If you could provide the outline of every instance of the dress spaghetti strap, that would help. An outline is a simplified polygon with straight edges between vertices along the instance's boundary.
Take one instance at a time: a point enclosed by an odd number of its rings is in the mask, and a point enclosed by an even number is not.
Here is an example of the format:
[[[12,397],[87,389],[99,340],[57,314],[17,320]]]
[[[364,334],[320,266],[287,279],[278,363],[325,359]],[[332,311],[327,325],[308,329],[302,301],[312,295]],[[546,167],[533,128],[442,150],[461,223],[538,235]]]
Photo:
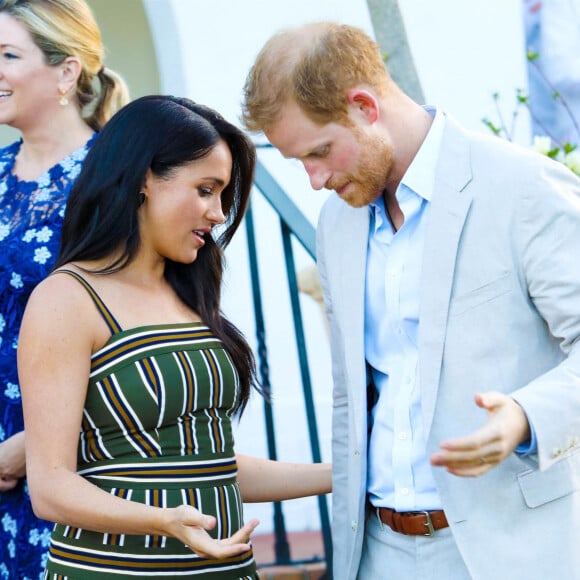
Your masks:
[[[122,331],[122,329],[110,311],[90,284],[80,275],[74,271],[66,269],[59,269],[52,273],[65,273],[70,275],[79,281],[85,288],[91,297],[102,317],[113,335]]]

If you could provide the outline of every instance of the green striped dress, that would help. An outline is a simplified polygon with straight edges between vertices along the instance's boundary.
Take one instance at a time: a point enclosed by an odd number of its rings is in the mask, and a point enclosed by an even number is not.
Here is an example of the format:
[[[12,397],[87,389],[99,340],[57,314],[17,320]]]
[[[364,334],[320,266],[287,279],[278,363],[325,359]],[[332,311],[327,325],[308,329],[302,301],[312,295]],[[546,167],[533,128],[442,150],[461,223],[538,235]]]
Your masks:
[[[86,287],[113,334],[107,344],[92,356],[89,384],[82,422],[78,456],[78,473],[100,488],[121,498],[154,506],[171,507],[188,504],[217,517],[217,526],[211,533],[213,537],[226,538],[236,532],[243,522],[241,494],[236,479],[237,469],[233,446],[231,419],[239,391],[238,374],[222,343],[206,325],[195,323],[140,327],[123,331],[90,285],[76,273],[67,270]],[[154,535],[104,534],[56,523],[52,534],[45,579],[74,579],[211,578],[217,580],[257,579],[252,550],[225,560],[201,558],[174,538]]]

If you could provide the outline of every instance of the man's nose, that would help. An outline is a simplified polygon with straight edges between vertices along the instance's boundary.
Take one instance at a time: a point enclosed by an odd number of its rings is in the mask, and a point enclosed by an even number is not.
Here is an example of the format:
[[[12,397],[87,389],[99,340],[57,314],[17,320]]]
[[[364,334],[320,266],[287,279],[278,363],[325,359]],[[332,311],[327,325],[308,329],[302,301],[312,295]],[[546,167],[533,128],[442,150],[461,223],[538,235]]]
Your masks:
[[[305,169],[309,177],[312,189],[319,190],[324,188],[330,176],[330,172],[318,163],[312,163],[305,160],[304,165]]]

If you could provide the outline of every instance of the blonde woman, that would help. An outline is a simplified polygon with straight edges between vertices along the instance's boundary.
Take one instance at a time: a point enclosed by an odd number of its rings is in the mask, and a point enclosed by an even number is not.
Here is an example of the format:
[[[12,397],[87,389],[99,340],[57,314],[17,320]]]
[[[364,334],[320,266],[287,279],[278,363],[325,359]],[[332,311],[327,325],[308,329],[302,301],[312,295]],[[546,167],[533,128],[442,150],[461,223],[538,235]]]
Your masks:
[[[83,0],[0,0],[0,123],[19,129],[22,138],[0,151],[0,312],[0,576],[17,579],[38,578],[45,561],[51,524],[34,518],[25,481],[25,458],[22,410],[16,364],[17,337],[24,307],[33,288],[50,272],[58,250],[63,213],[69,190],[98,131],[113,113],[128,100],[126,87],[120,78],[103,64],[103,49],[99,29],[89,8]]]

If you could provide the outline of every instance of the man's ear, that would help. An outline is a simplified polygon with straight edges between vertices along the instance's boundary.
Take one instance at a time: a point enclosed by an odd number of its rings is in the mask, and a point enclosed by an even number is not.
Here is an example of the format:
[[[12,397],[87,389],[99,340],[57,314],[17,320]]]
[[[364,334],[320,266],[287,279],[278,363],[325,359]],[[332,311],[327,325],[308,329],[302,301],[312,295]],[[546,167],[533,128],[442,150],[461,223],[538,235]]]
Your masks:
[[[379,103],[375,96],[367,90],[356,88],[348,91],[347,98],[351,111],[356,115],[361,115],[371,124],[375,123],[379,117]]]
[[[59,66],[60,70],[58,87],[61,92],[72,94],[76,93],[76,86],[80,75],[82,71],[82,65],[79,59],[73,56],[68,56]]]

